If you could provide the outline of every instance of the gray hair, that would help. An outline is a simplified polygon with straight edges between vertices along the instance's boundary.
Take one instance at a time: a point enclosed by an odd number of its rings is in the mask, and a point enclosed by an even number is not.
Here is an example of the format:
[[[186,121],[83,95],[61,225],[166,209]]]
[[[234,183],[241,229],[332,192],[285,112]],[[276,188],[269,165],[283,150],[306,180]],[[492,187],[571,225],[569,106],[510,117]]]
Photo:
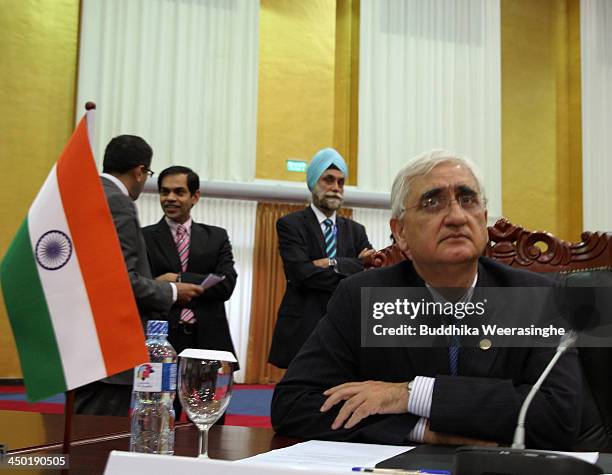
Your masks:
[[[475,178],[478,188],[478,190],[485,200],[485,193],[483,181],[480,173],[477,167],[470,159],[445,150],[433,150],[413,157],[397,174],[392,185],[391,196],[391,204],[392,218],[401,219],[405,211],[405,202],[410,192],[412,182],[415,178],[426,175],[439,164],[450,162],[460,164],[469,170]]]

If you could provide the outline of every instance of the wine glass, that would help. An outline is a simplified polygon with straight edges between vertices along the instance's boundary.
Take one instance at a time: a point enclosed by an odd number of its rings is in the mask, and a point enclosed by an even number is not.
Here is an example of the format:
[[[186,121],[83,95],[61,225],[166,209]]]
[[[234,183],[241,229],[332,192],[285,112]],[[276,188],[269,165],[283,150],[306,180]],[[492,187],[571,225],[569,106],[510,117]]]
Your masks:
[[[190,357],[181,357],[179,365],[178,388],[179,399],[187,415],[199,430],[199,457],[208,458],[208,429],[222,416],[230,401],[233,383],[233,366],[232,362],[213,359],[205,359]]]

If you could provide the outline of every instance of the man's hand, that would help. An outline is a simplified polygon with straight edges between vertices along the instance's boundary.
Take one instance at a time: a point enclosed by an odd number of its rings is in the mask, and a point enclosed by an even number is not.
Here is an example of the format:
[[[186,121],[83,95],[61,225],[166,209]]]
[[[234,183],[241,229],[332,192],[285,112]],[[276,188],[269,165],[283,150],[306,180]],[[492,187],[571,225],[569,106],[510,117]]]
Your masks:
[[[329,266],[329,258],[326,257],[324,258],[317,259],[311,262],[318,267],[324,268],[328,268]]]
[[[407,412],[408,402],[408,394],[407,383],[393,383],[378,381],[366,381],[364,382],[351,382],[339,385],[329,389],[323,393],[327,398],[319,411],[325,412],[341,401],[345,401],[331,427],[334,431],[343,426],[348,430],[368,416],[376,414],[398,414]]]
[[[177,282],[178,278],[178,274],[169,272],[167,273],[166,273],[156,277],[155,280],[159,281],[170,282]]]
[[[364,266],[372,266],[373,264],[374,256],[377,252],[373,249],[364,248],[359,254],[358,257]]]
[[[373,249],[364,248],[359,254],[358,257],[359,259],[364,260],[371,258],[377,252]]]
[[[195,284],[185,283],[176,283],[177,291],[177,304],[183,306],[190,302],[194,298],[202,294],[203,290],[201,286]]]
[[[423,442],[427,444],[448,445],[465,445],[488,446],[498,446],[498,443],[492,441],[488,441],[462,436],[431,431],[429,421],[428,419],[425,430]]]

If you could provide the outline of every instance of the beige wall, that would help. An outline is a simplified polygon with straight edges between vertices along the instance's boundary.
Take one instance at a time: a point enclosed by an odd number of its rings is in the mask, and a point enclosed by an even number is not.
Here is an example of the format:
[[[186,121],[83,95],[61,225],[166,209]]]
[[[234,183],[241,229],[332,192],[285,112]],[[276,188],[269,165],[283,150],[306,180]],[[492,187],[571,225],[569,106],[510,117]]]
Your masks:
[[[0,79],[0,166],[3,172],[0,190],[0,256],[3,256],[18,227],[26,215],[29,207],[53,164],[61,152],[73,128],[73,119],[77,49],[79,0],[0,0],[0,61],[2,65]],[[3,302],[0,302],[0,377],[22,377]]]
[[[580,106],[579,0],[501,0],[502,36],[502,150],[503,214],[513,222],[533,230],[546,230],[566,239],[578,239],[582,228],[581,139]]]
[[[332,145],[334,136],[335,13],[336,0],[261,0],[259,64],[257,152],[256,178],[305,181],[305,174],[286,171],[286,160],[292,158],[308,161],[318,149]]]

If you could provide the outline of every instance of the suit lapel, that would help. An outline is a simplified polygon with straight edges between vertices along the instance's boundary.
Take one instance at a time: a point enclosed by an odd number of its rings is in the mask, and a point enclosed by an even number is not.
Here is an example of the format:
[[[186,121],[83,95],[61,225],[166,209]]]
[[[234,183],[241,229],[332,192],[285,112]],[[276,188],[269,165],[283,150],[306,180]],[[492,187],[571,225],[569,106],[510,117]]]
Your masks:
[[[192,221],[190,240],[190,244],[189,257],[187,266],[187,270],[193,272],[198,272],[198,269],[202,267],[196,264],[201,260],[208,243],[208,232],[202,227]],[[195,271],[193,268],[195,265]]]
[[[316,241],[318,244],[321,256],[326,256],[323,233],[321,227],[313,210],[308,206],[304,211],[304,217],[307,224],[311,231],[316,237]]]
[[[156,226],[157,242],[161,253],[169,263],[171,268],[177,270],[175,271],[180,273],[181,267],[175,243],[169,227],[163,217]]]
[[[336,214],[336,221],[337,231],[336,238],[337,252],[337,256],[342,257],[346,257],[346,246],[347,228],[347,224],[346,219]]]
[[[484,338],[493,339],[482,335],[475,337],[467,338],[460,351],[459,362],[459,374],[467,376],[484,376],[489,375],[496,359],[502,349],[495,346],[495,341],[493,341],[493,347],[485,350],[481,349],[479,344]],[[483,300],[482,290],[488,287],[496,287],[497,284],[487,270],[479,262],[478,274],[478,278],[473,299],[477,301]],[[495,304],[503,306],[503,302],[499,302],[497,298],[487,298],[486,312],[496,312]]]

